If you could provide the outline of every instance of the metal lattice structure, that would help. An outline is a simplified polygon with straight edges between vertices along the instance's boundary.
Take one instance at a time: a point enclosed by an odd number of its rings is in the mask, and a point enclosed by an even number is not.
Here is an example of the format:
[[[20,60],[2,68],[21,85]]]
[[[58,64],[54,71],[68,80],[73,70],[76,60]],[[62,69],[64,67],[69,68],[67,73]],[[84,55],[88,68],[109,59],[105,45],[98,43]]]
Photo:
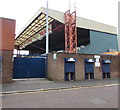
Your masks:
[[[62,44],[61,50],[63,50],[64,46],[63,42],[65,41],[65,47],[66,52],[69,53],[75,53],[76,51],[76,47],[80,45],[76,43],[78,42],[76,41],[80,41],[78,40],[82,38],[77,39],[76,34],[76,24],[78,28],[80,28],[92,30],[108,33],[117,35],[116,29],[115,27],[100,23],[86,19],[79,17],[77,17],[77,20],[81,22],[76,22],[76,12],[70,13],[70,10],[65,13],[64,13],[50,9],[49,10],[49,15],[48,19],[49,27],[49,34],[51,34],[51,39],[53,35],[54,36],[55,33],[59,35],[59,33],[63,35],[64,33],[61,33],[65,31],[65,40],[64,39],[63,37],[61,38],[57,38],[60,39],[62,42],[61,46]],[[44,48],[43,44],[45,36],[46,30],[46,8],[41,7],[38,11],[30,20],[21,30],[16,36],[15,43],[15,48],[18,49],[27,49],[34,50],[33,45],[34,43],[34,47],[37,47],[42,49]],[[54,22],[54,21],[58,21],[56,22],[55,23],[55,28],[53,28]],[[53,43],[56,38],[53,38],[52,41]],[[40,44],[37,45],[38,41]],[[58,47],[60,46],[56,44]],[[87,43],[89,43],[88,40]],[[87,45],[86,42],[85,45]],[[62,38],[63,40],[61,40]],[[81,45],[83,45],[82,43]],[[41,48],[40,46],[41,44]],[[62,24],[59,24],[60,23]],[[87,25],[88,24],[90,25]],[[65,26],[65,29],[64,28]]]
[[[68,10],[65,14],[65,50],[68,54],[70,50],[70,32],[69,34],[70,30],[69,31],[70,27],[70,10]]]
[[[71,12],[71,16],[69,17],[71,17],[70,22],[70,53],[76,53],[77,47],[77,36],[76,29],[77,31],[76,24],[76,12],[75,10],[72,14]]]
[[[23,31],[15,40],[15,46],[20,46],[18,47],[23,48],[27,45],[28,45],[38,39],[43,35],[46,33],[46,15],[42,13],[40,14],[26,27]],[[48,20],[48,22],[49,24],[53,21],[53,18],[49,17]],[[49,31],[51,31],[50,26],[50,24],[49,26]],[[39,33],[39,37],[38,35]]]
[[[69,9],[65,14],[65,51],[68,53],[76,53],[77,49],[77,36],[76,21],[76,11],[75,11],[72,13],[71,14]]]

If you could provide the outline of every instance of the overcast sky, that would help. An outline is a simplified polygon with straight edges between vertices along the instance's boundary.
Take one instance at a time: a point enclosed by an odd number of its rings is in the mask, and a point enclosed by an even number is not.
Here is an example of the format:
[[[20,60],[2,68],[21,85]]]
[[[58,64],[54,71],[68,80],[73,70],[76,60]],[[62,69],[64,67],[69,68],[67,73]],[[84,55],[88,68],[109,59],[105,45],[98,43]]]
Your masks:
[[[118,3],[120,0],[53,0],[48,0],[49,2],[49,8],[52,9],[63,12],[67,11],[69,8],[69,1],[71,2],[71,7],[75,6],[73,5],[76,1],[76,6],[77,16],[79,16],[88,19],[100,22],[106,24],[111,25],[117,27],[118,23]],[[21,30],[34,14],[38,11],[40,7],[46,7],[46,0],[1,0],[0,3],[0,17],[4,17],[14,19],[16,20],[16,35]]]

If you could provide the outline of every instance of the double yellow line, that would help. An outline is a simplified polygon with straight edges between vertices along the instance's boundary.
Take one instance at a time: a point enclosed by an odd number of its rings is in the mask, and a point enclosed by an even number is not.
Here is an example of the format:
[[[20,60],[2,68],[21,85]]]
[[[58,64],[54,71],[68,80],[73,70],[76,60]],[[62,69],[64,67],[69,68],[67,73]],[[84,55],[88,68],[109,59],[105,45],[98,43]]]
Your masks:
[[[116,86],[120,85],[119,84],[115,84],[103,85],[99,84],[101,85],[92,86],[88,86],[80,87],[74,86],[70,88],[66,88],[56,89],[46,90],[48,89],[41,89],[38,91],[26,92],[28,91],[25,92],[15,93],[1,94],[0,96],[5,97],[3,96],[8,96],[22,94],[29,94],[38,93],[49,92],[53,92],[67,90],[80,89],[85,88],[89,88],[102,87]]]

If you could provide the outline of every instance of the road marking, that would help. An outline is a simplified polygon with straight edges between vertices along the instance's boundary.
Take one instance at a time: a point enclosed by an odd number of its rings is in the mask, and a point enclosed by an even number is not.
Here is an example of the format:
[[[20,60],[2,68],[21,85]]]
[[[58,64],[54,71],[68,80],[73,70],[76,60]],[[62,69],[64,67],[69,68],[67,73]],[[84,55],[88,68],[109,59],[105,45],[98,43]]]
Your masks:
[[[3,96],[9,96],[13,95],[26,94],[40,93],[47,92],[53,92],[67,90],[73,90],[74,89],[75,90],[76,89],[89,88],[104,87],[116,86],[120,85],[120,84],[115,84],[103,85],[99,84],[101,85],[92,86],[80,87],[74,86],[70,88],[66,88],[56,89],[49,90],[45,89],[40,89],[39,91],[37,90],[38,91],[29,92],[25,92],[21,93],[23,92],[19,93],[15,93],[5,94],[0,95],[0,97]]]
[[[60,89],[50,90],[38,91],[30,92],[18,93],[5,94],[0,95],[1,96],[8,96],[12,95],[25,94],[31,94],[36,93],[49,92],[53,92],[65,90],[69,90],[76,89],[81,89],[79,88],[66,88],[64,89]]]

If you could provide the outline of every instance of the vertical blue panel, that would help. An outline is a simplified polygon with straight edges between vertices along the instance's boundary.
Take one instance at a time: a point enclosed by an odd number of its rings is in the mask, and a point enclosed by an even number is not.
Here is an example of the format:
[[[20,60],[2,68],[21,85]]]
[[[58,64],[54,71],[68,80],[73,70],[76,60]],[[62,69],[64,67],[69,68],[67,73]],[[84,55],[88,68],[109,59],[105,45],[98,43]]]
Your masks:
[[[67,80],[67,72],[73,72],[74,74],[74,81],[75,79],[75,62],[65,62],[64,71],[64,80]]]
[[[110,64],[108,63],[103,63],[102,66],[102,72],[105,73],[110,73]]]
[[[29,63],[30,69],[29,70],[30,76],[28,77],[33,78],[38,78],[36,77],[40,78],[38,77],[43,78],[45,77],[45,59],[43,58],[31,58],[30,61],[30,65]]]
[[[13,76],[13,78],[45,78],[46,74],[45,76],[45,71],[46,67],[45,58],[26,58],[16,57],[14,60]]]
[[[86,62],[85,63],[85,73],[94,73],[94,63]]]
[[[75,63],[69,62],[65,62],[65,72],[75,72]]]
[[[29,61],[28,63],[27,58],[23,58],[19,57],[21,58],[15,57],[14,60],[13,74],[13,78],[28,78],[29,74],[28,76],[29,72],[28,69]]]

